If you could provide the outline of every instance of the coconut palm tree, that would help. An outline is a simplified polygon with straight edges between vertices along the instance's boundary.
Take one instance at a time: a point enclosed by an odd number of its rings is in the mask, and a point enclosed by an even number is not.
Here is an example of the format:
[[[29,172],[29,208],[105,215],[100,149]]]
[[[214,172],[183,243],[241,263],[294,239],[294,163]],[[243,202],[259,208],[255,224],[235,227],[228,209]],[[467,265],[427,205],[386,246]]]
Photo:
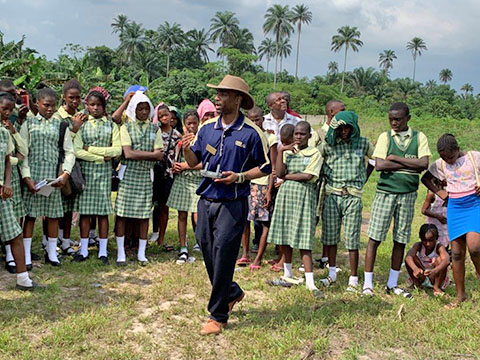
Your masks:
[[[426,44],[423,39],[422,39],[418,37],[414,37],[411,41],[408,42],[406,48],[412,52],[412,54],[414,62],[413,77],[413,81],[415,81],[416,67],[416,62],[417,56],[421,56],[422,52],[428,50]]]
[[[299,49],[300,42],[301,28],[302,24],[310,24],[312,20],[312,13],[306,5],[302,4],[300,5],[296,5],[292,10],[292,22],[297,25],[297,30],[298,34],[296,54],[295,79],[298,79],[298,71]]]
[[[344,66],[342,76],[341,89],[341,93],[343,93],[344,81],[346,67],[347,53],[350,47],[354,52],[358,52],[360,47],[363,46],[363,42],[359,38],[361,34],[356,27],[344,26],[336,30],[339,33],[332,37],[331,50],[336,52],[340,51],[343,46],[345,49],[344,62]]]
[[[425,88],[429,91],[432,91],[437,85],[436,81],[431,79],[432,80],[428,80],[425,84]]]
[[[223,48],[227,47],[227,43],[233,41],[235,35],[235,31],[239,29],[239,20],[235,17],[235,13],[228,11],[218,11],[215,15],[211,20],[210,31],[211,36],[211,40],[215,42],[218,40]]]
[[[210,61],[208,57],[207,51],[214,51],[210,46],[211,42],[209,33],[204,29],[199,30],[193,29],[186,33],[186,35],[191,47],[196,50],[197,54],[206,62]]]
[[[254,44],[254,38],[252,34],[249,29],[245,28],[238,28],[234,30],[232,40],[228,42],[227,46],[233,48],[240,50],[242,53],[251,54],[256,54],[256,50]]]
[[[283,68],[283,58],[287,58],[291,54],[292,48],[289,37],[285,39],[282,39],[278,45],[276,46],[279,58],[280,58],[280,72],[282,72]]]
[[[144,34],[145,32],[141,25],[135,22],[131,22],[126,25],[123,32],[120,35],[120,44],[118,49],[120,53],[124,55],[127,61],[132,61],[135,55],[139,51],[143,51],[145,47],[145,38]]]
[[[170,59],[170,55],[172,51],[182,46],[185,42],[185,34],[178,23],[171,25],[166,20],[165,23],[159,26],[157,30],[157,43],[167,56],[166,75],[167,79],[169,75]]]
[[[276,4],[269,8],[268,8],[266,13],[264,17],[266,22],[263,25],[263,29],[265,34],[272,32],[275,38],[276,49],[275,52],[275,60],[274,83],[273,88],[276,88],[277,75],[278,55],[279,55],[278,46],[282,38],[288,38],[294,29],[292,23],[292,14],[290,10],[288,5],[283,6]]]
[[[465,98],[469,92],[472,93],[474,89],[472,85],[468,83],[467,83],[463,85],[462,84],[461,90],[464,91],[465,91]]]
[[[267,61],[267,64],[266,71],[268,74],[269,63],[271,59],[275,56],[275,45],[274,41],[270,38],[265,38],[261,43],[258,49],[259,60],[260,59],[261,60],[265,57]]]
[[[126,27],[130,22],[130,21],[127,16],[123,15],[124,14],[120,14],[115,18],[114,18],[112,23],[111,24],[112,29],[113,27],[112,33],[117,33],[120,35],[123,33]]]
[[[332,75],[337,75],[338,73],[338,63],[334,61],[330,61],[328,65],[328,70],[327,74]]]
[[[379,54],[379,64],[385,73],[386,74],[388,74],[389,69],[393,68],[393,60],[398,58],[397,57],[394,50],[384,50],[383,52]]]
[[[439,76],[440,81],[444,84],[452,80],[453,76],[452,72],[450,69],[446,68],[440,71]]]

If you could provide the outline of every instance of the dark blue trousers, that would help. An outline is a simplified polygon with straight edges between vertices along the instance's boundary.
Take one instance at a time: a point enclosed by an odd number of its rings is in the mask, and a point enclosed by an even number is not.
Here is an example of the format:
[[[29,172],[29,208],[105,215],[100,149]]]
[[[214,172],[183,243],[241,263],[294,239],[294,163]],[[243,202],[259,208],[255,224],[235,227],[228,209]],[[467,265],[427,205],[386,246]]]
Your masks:
[[[228,321],[228,304],[241,295],[242,291],[238,284],[232,280],[243,231],[246,223],[248,208],[247,199],[241,199],[225,202],[216,202],[201,198],[198,203],[198,220],[195,234],[200,244],[209,278],[212,285],[212,290],[208,308],[212,319],[224,323]]]

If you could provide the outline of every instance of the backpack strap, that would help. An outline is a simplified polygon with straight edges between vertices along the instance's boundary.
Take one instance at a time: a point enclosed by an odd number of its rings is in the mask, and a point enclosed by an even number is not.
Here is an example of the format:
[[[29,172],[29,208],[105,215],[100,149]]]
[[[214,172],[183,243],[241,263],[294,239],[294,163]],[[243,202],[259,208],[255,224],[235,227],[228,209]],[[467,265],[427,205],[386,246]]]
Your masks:
[[[478,167],[474,159],[473,155],[471,151],[468,151],[467,153],[471,162],[473,166],[476,180],[477,186],[480,186],[480,178],[478,172]]]
[[[69,126],[68,122],[64,121],[60,122],[59,133],[58,147],[59,153],[59,164],[63,162],[65,157],[65,153],[63,143],[64,145],[64,141],[65,135],[66,130]]]

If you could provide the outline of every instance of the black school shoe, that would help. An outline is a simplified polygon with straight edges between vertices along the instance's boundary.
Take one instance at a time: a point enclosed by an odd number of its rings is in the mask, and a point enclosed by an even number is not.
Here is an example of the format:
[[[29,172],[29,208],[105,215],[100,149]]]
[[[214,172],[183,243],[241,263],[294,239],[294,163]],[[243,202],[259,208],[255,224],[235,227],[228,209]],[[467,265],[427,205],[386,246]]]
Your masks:
[[[13,260],[6,262],[5,267],[8,272],[12,274],[16,274],[17,271],[15,261]]]
[[[52,266],[57,267],[61,266],[61,263],[58,261],[51,261],[49,258],[48,253],[45,253],[45,264],[50,264]]]
[[[84,257],[82,254],[78,253],[72,258],[72,262],[82,262],[86,261],[89,257]]]
[[[32,252],[31,255],[31,260],[34,261],[40,261],[41,259],[42,258],[38,255]]]
[[[107,257],[105,256],[100,256],[98,259],[100,260],[102,264],[106,266],[109,265],[109,262]]]
[[[47,288],[47,286],[42,284],[37,283],[34,281],[32,281],[32,286],[29,287],[18,284],[16,284],[16,289],[22,291],[27,291],[42,290]]]

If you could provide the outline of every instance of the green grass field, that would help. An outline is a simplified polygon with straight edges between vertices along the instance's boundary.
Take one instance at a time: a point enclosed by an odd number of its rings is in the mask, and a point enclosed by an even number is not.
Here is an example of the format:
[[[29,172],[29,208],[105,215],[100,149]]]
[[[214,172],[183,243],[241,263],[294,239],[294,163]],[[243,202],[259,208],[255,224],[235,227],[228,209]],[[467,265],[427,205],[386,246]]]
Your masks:
[[[456,310],[446,310],[443,306],[454,298],[455,290],[449,286],[445,298],[434,298],[431,292],[413,291],[415,300],[411,301],[385,295],[382,290],[387,278],[390,263],[391,235],[380,248],[375,269],[375,298],[364,298],[344,292],[348,277],[348,255],[343,247],[338,251],[341,270],[337,284],[325,290],[325,299],[315,299],[303,286],[289,289],[269,287],[265,282],[279,275],[271,272],[266,264],[256,273],[244,268],[235,273],[235,278],[247,293],[244,301],[237,305],[226,330],[219,336],[203,337],[199,335],[200,328],[209,315],[205,309],[211,288],[200,255],[192,252],[197,259],[194,263],[181,266],[175,264],[176,252],[163,254],[157,246],[149,246],[147,253],[151,264],[142,268],[131,258],[127,267],[101,266],[96,259],[96,250],[91,248],[91,259],[84,263],[71,263],[67,261],[58,269],[37,262],[32,273],[35,280],[50,285],[46,291],[31,293],[14,291],[15,277],[4,271],[0,273],[0,359],[363,359],[480,359],[480,287],[468,260],[466,284],[469,300]],[[439,135],[445,132],[455,133],[464,149],[480,149],[480,123],[436,120],[411,121],[413,127],[426,133],[433,152]],[[360,270],[360,280],[363,281],[363,258],[366,239],[365,233],[378,175],[374,173],[366,187]],[[389,127],[386,118],[361,120],[362,133],[375,143],[380,132]],[[417,202],[417,211],[413,227],[413,240],[424,220],[419,211],[426,192],[421,185]],[[175,213],[171,212],[167,238],[168,244],[177,245]],[[112,264],[115,259],[114,237],[111,233],[109,251]],[[40,254],[40,226],[37,227],[34,250]],[[316,269],[316,280],[326,275],[326,270]],[[406,272],[403,268],[399,284],[405,285]],[[299,256],[295,253],[294,270],[300,265]],[[314,253],[317,258],[321,248],[317,240]],[[265,259],[273,258],[273,249],[269,248]],[[77,228],[73,237],[78,238]],[[190,229],[189,238],[194,238]]]

